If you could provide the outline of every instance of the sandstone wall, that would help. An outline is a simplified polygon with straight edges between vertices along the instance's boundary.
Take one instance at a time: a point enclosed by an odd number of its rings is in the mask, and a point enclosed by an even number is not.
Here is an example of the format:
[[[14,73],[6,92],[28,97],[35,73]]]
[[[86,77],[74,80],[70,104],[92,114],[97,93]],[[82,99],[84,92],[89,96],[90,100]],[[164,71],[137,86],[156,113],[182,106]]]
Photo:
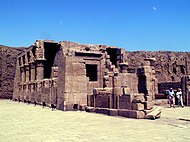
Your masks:
[[[179,52],[163,51],[153,52],[138,51],[134,52],[126,52],[126,54],[128,58],[129,67],[132,71],[138,67],[143,63],[144,59],[148,57],[152,57],[156,58],[155,67],[156,74],[156,78],[157,78],[159,83],[164,82],[180,82],[181,80],[182,75],[186,74],[188,71],[190,74],[190,52]],[[17,49],[18,48],[12,48],[0,45],[0,98],[8,98],[12,97],[14,80],[15,73],[16,57],[19,53],[23,51],[25,49],[21,48]]]
[[[18,54],[18,53],[22,52],[23,48],[17,49],[18,48],[13,48],[0,45],[0,99],[11,98],[13,93],[14,81],[15,72],[16,62],[16,58]]]
[[[158,82],[180,82],[181,80],[182,75],[186,74],[186,73],[188,70],[190,74],[190,52],[175,52],[167,51],[149,52],[141,51],[138,51],[134,52],[127,52],[129,67],[132,69],[139,67],[143,63],[143,59],[148,57],[152,58],[156,58],[155,67],[156,75],[157,80],[158,78]]]

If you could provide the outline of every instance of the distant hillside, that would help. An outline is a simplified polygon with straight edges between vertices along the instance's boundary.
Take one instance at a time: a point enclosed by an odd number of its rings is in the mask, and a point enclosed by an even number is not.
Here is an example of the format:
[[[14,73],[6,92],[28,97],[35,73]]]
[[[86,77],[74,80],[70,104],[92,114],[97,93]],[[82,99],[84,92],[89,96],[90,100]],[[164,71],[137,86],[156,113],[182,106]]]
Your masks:
[[[16,60],[17,55],[25,49],[23,48],[14,48],[1,45],[0,46],[0,98],[4,98],[4,99],[12,97],[13,92],[14,78],[15,74]]]
[[[181,81],[181,77],[188,72],[190,73],[190,52],[181,52],[163,51],[148,52],[146,51],[137,51],[135,52],[127,52],[128,60],[130,69],[131,68],[136,68],[142,64],[143,63],[143,59],[148,57],[152,57],[156,59],[155,64],[156,77],[160,83],[161,82],[176,81],[178,82]]]

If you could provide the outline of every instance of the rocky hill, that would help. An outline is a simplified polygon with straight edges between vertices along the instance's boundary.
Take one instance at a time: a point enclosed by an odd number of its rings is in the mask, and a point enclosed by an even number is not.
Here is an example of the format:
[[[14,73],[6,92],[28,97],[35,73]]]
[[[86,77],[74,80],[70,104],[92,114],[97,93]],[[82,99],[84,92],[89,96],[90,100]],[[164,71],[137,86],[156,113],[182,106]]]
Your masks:
[[[158,82],[177,82],[181,81],[181,77],[185,74],[189,72],[190,74],[190,52],[181,52],[163,51],[151,52],[141,51],[138,51],[134,52],[127,52],[128,60],[130,69],[131,68],[136,68],[142,64],[144,58],[148,58],[149,57],[154,58],[156,59],[155,64],[156,78],[157,76]]]
[[[23,48],[13,48],[1,45],[0,46],[0,99],[4,99],[11,98],[13,93],[14,78],[15,74],[16,60],[17,55],[21,52],[22,52]]]

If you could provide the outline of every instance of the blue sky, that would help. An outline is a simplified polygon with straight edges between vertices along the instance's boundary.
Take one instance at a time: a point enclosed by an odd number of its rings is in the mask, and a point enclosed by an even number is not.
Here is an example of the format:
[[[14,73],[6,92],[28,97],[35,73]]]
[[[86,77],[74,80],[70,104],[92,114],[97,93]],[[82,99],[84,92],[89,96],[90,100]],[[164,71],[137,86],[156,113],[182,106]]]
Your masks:
[[[51,39],[57,41],[61,41],[66,40],[80,43],[95,44],[103,44],[122,47],[130,51],[144,50],[149,51],[165,50],[180,51],[190,51],[190,0],[0,0],[0,44],[11,46],[29,46],[34,43],[38,39]]]

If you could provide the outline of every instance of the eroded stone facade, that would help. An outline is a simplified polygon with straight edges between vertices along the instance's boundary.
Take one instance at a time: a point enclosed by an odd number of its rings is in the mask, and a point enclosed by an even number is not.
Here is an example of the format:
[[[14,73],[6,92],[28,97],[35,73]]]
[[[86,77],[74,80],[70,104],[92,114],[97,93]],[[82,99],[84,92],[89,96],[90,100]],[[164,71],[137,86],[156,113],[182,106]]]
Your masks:
[[[158,93],[157,80],[155,76],[155,70],[154,66],[155,62],[155,58],[146,58],[140,66],[134,70],[131,70],[128,64],[128,58],[125,49],[103,45],[84,45],[71,42],[56,42],[49,40],[38,40],[24,52],[18,55],[14,85],[14,90],[13,99],[16,100],[46,105],[55,105],[57,109],[64,110],[83,109],[87,106],[93,107],[97,111],[98,109],[105,108],[109,111],[113,110],[118,115],[136,118],[144,118],[146,114],[146,110],[150,110],[153,106],[152,102],[155,98],[155,94]]]

